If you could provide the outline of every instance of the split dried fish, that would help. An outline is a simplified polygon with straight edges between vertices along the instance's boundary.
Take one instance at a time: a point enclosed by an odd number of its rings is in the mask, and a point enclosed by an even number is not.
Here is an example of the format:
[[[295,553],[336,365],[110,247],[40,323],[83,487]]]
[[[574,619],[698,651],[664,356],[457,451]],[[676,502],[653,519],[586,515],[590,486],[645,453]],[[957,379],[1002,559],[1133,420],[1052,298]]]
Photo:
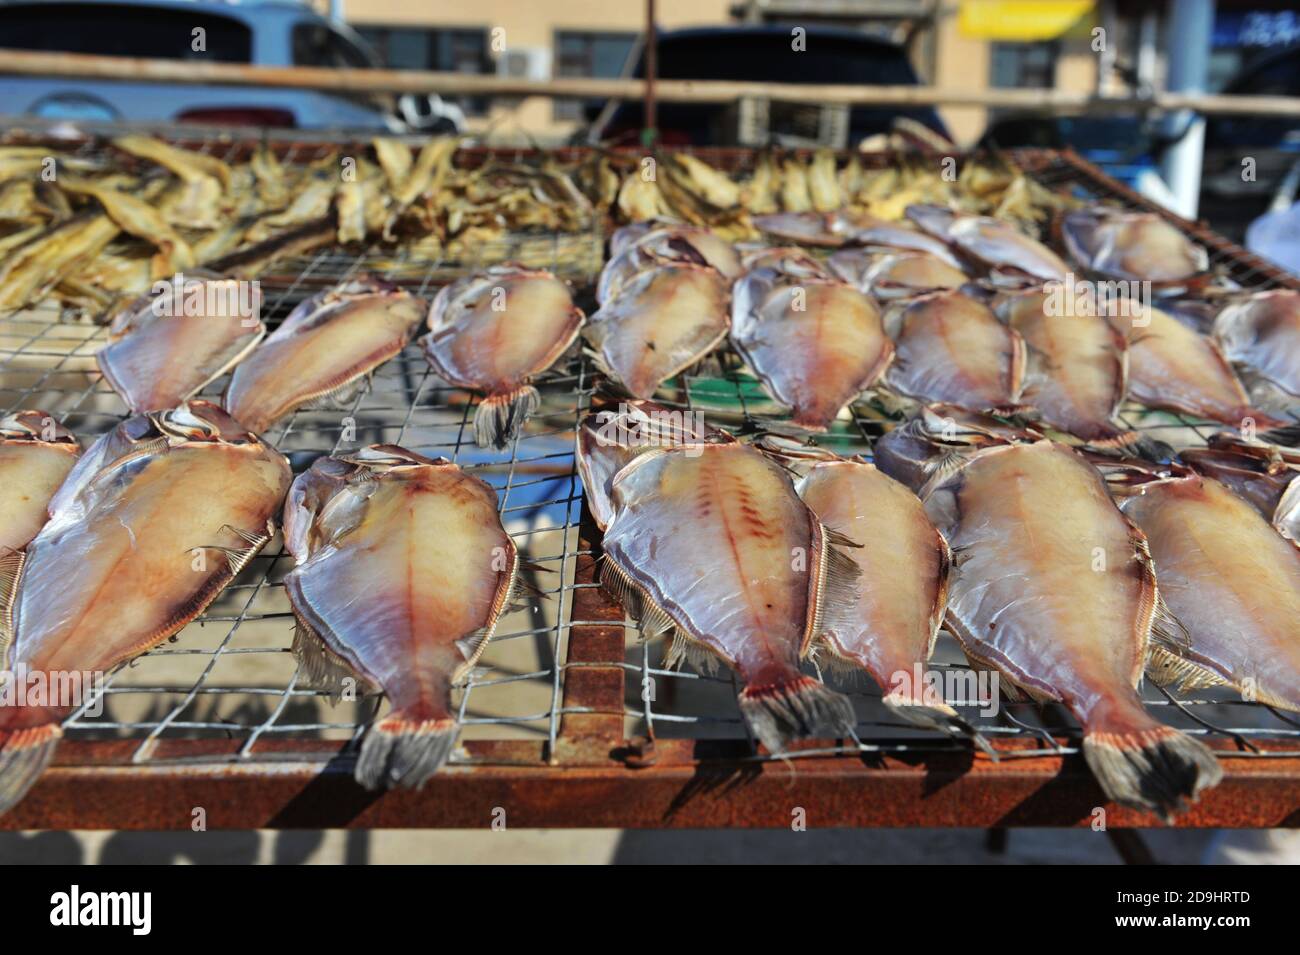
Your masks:
[[[618,232],[611,241],[611,257],[602,270],[597,284],[596,297],[600,304],[607,304],[627,282],[642,272],[667,264],[682,263],[708,266],[716,270],[729,282],[742,272],[740,259],[733,245],[706,229],[686,226],[665,226],[643,232],[629,242],[627,236],[617,243]]]
[[[196,401],[162,414],[130,418],[95,443],[81,458],[50,503],[50,520],[30,544],[12,597],[10,663],[35,674],[103,674],[162,643],[199,615],[248,564],[274,533],[274,523],[292,478],[288,462],[211,403]],[[0,812],[15,806],[47,764],[61,736],[60,725],[80,701],[63,700],[0,708]]]
[[[1283,538],[1247,502],[1211,478],[1194,475],[1163,479],[1145,485],[1123,502],[1123,510],[1146,534],[1159,579],[1160,594],[1180,626],[1155,644],[1146,671],[1158,685],[1177,684],[1182,691],[1223,684],[1231,685],[1248,699],[1292,711],[1300,711],[1300,545]]]
[[[363,379],[383,363],[401,352],[423,315],[424,302],[397,287],[369,278],[348,282],[304,300],[236,369],[225,392],[224,404],[229,413],[255,433],[261,433],[290,412],[314,402],[340,403],[365,384]]]
[[[885,380],[888,387],[910,398],[924,402],[946,402],[976,411],[1014,410],[1021,400],[1026,364],[1026,346],[1020,334],[1000,321],[987,305],[957,291],[927,294],[893,306],[885,314],[885,327],[895,344],[896,356]]]
[[[1047,281],[1066,281],[1069,268],[1053,251],[1008,223],[991,217],[971,215],[932,205],[913,205],[906,210],[907,217],[927,233],[947,243],[966,257],[986,268],[993,283],[1002,286],[1040,285]]]
[[[968,280],[967,274],[943,260],[926,252],[914,251],[883,252],[869,249],[853,248],[837,250],[828,258],[827,265],[836,276],[881,301],[912,297],[932,292],[960,289]]]
[[[775,400],[790,408],[794,425],[811,430],[824,430],[845,406],[880,379],[894,357],[894,348],[884,331],[879,310],[873,301],[847,283],[828,277],[787,274],[770,267],[749,271],[733,285],[731,335],[735,347]]]
[[[702,265],[679,263],[662,266],[641,272],[621,287],[618,293],[591,316],[582,333],[599,369],[633,397],[649,398],[664,381],[699,363],[727,338],[729,293],[726,279],[714,269]]]
[[[568,286],[549,272],[501,265],[458,280],[442,288],[433,302],[428,316],[429,333],[420,340],[427,359],[436,373],[454,386],[487,393],[475,412],[474,425],[478,446],[504,448],[540,404],[540,395],[530,381],[551,367],[575,342],[584,322],[583,312],[574,304]]]
[[[1080,267],[1111,280],[1130,281],[1148,281],[1160,285],[1180,285],[1199,282],[1207,278],[1208,257],[1205,249],[1186,238],[1181,231],[1156,214],[1095,206],[1066,213],[1061,221],[1061,238],[1068,254]]]
[[[253,350],[267,331],[260,319],[260,292],[236,281],[201,272],[191,274],[189,280],[162,282],[157,294],[146,295],[119,312],[111,322],[108,344],[96,354],[96,363],[108,383],[123,398],[132,414],[172,409],[235,366]],[[250,290],[246,301],[240,300],[246,287]]]
[[[784,470],[756,450],[737,443],[659,449],[639,455],[617,473],[612,486],[613,517],[605,531],[602,582],[623,600],[646,638],[670,635],[669,666],[686,656],[706,670],[720,661],[733,668],[744,685],[738,703],[751,733],[773,753],[784,752],[793,739],[820,735],[849,736],[855,721],[849,700],[799,671],[799,661],[819,634],[835,623],[836,609],[845,606],[857,582],[857,568],[838,547],[843,539],[825,529],[799,498]]]
[[[391,711],[367,732],[355,770],[356,780],[370,789],[393,785],[418,787],[445,763],[460,732],[450,693],[478,662],[508,605],[519,574],[520,561],[516,547],[502,525],[495,490],[445,459],[434,460],[393,445],[376,445],[349,455],[321,458],[294,481],[285,509],[285,542],[296,563],[283,581],[299,626],[293,650],[312,685],[340,694],[348,677],[387,696]]]
[[[1121,804],[1167,817],[1223,777],[1216,758],[1203,744],[1152,718],[1135,692],[1146,661],[1157,610],[1156,578],[1144,534],[1115,507],[1099,472],[1061,444],[1042,442],[990,448],[969,459],[957,472],[929,486],[923,494],[928,514],[953,548],[956,566],[949,586],[948,624],[975,665],[999,671],[1005,687],[1040,701],[1061,702],[1083,726],[1083,754],[1106,795]]]
[[[1252,394],[1265,406],[1285,408],[1300,404],[1300,292],[1289,290],[1272,290],[1254,294],[1241,301],[1230,304],[1220,312],[1213,325],[1213,335],[1228,359],[1243,370],[1243,374],[1252,385]]]

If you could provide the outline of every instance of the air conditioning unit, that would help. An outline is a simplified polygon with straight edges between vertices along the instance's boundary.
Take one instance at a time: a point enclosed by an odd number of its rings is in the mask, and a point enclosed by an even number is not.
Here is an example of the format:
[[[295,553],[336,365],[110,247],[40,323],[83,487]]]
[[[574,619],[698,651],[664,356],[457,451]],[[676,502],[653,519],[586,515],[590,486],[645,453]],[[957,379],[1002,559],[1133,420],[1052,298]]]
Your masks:
[[[498,76],[537,81],[545,81],[550,79],[551,65],[551,50],[543,47],[509,47],[498,56],[496,63]]]

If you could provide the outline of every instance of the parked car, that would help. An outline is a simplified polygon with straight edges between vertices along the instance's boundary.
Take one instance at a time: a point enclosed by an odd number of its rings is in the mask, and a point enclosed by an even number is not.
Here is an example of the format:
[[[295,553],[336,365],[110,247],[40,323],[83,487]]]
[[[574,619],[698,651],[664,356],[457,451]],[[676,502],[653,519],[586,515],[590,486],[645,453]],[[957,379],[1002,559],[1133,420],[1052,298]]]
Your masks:
[[[797,45],[790,26],[738,26],[676,30],[657,36],[657,76],[663,79],[725,80],[807,84],[914,85],[919,82],[902,46],[850,30],[808,26]],[[671,145],[736,145],[738,123],[735,107],[728,104],[660,103],[657,108],[658,141]],[[908,117],[947,139],[947,131],[932,107],[894,108],[853,107],[847,111],[847,145],[854,145],[869,136],[892,131],[896,117]],[[640,102],[610,102],[590,110],[591,125],[582,137],[589,142],[635,142],[645,122]],[[767,124],[773,142],[815,139],[818,108],[793,104],[771,104]],[[645,76],[643,49],[639,43],[633,50],[624,75],[637,78]]]
[[[0,47],[21,50],[276,66],[372,68],[379,64],[359,36],[347,26],[326,19],[303,4],[281,2],[251,2],[238,5],[210,0],[44,0],[37,2],[0,0]],[[0,76],[0,113],[85,121],[141,121],[277,127],[370,129],[390,131],[459,131],[464,119],[459,108],[435,97],[350,95],[292,89],[107,80],[54,76],[10,76]]]

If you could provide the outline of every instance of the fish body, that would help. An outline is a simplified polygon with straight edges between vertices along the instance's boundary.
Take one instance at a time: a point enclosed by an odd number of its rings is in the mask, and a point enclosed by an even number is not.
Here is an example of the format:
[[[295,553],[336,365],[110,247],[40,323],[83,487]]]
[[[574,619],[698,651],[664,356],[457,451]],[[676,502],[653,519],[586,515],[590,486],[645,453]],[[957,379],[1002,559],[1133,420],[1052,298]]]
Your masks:
[[[1147,671],[1158,684],[1178,683],[1183,690],[1228,683],[1249,699],[1292,711],[1300,711],[1300,545],[1283,537],[1247,502],[1213,478],[1193,475],[1152,482],[1124,501],[1123,510],[1146,534],[1159,579],[1161,595],[1181,627],[1155,648]]]
[[[677,263],[642,271],[621,287],[620,292],[592,315],[583,332],[600,368],[631,396],[649,399],[661,383],[698,363],[724,341],[728,332],[729,291],[726,279],[717,271],[705,265]]]
[[[891,389],[918,401],[951,403],[975,411],[1006,409],[1019,404],[1024,383],[1026,351],[1022,335],[1000,321],[988,306],[960,292],[943,292],[920,296],[892,307],[886,314],[885,325],[895,344],[896,356],[885,381]]]
[[[873,462],[883,473],[918,493],[938,473],[950,473],[965,460],[984,448],[1015,443],[1031,443],[1044,439],[1044,434],[1027,425],[1015,424],[994,416],[943,403],[922,405],[907,422],[877,439],[873,447]]]
[[[260,434],[289,413],[315,401],[335,399],[359,385],[360,380],[402,350],[424,314],[423,301],[401,290],[372,280],[361,280],[344,284],[305,300],[236,368],[223,398],[226,410],[249,429]]]
[[[476,412],[474,426],[479,446],[505,447],[540,402],[540,395],[530,381],[551,367],[576,340],[585,319],[582,311],[574,305],[568,286],[549,272],[503,266],[457,280],[439,291],[427,316],[430,332],[420,340],[433,371],[455,386],[486,393]]]
[[[963,271],[928,253],[917,251],[897,251],[885,252],[854,248],[836,251],[828,259],[828,266],[835,275],[881,301],[900,298],[907,298],[931,292],[958,289],[968,281]]]
[[[50,519],[28,547],[12,606],[11,666],[51,674],[105,674],[171,637],[202,612],[268,542],[291,478],[288,462],[210,402],[194,401],[166,413],[130,418],[99,439],[79,460],[50,503]],[[60,723],[82,700],[50,700],[42,705],[0,706],[0,810],[15,805],[47,763],[60,736]]]
[[[927,512],[954,549],[956,568],[949,586],[948,623],[976,665],[994,668],[1014,687],[1037,700],[1061,702],[1082,725],[1084,756],[1108,797],[1124,804],[1166,816],[1222,777],[1216,759],[1202,744],[1158,722],[1146,712],[1136,691],[1145,664],[1157,603],[1156,580],[1144,535],[1116,507],[1100,474],[1079,456],[1061,445],[1047,441],[991,448],[969,459],[960,470],[929,485],[923,493]]]
[[[1061,220],[1061,238],[1068,254],[1081,268],[1111,280],[1130,281],[1147,281],[1161,285],[1179,285],[1202,279],[1208,268],[1208,257],[1205,249],[1187,239],[1178,229],[1156,214],[1098,207],[1067,212]]]
[[[990,217],[959,213],[940,206],[928,205],[912,205],[906,209],[906,216],[927,233],[947,243],[967,258],[985,266],[996,285],[1038,285],[1050,281],[1066,281],[1069,268],[1051,249],[1006,222]]]
[[[265,335],[265,327],[260,318],[260,292],[255,290],[248,302],[239,302],[240,282],[206,275],[199,281],[162,283],[160,294],[144,296],[117,314],[110,325],[110,343],[97,353],[96,362],[107,381],[126,403],[132,414],[170,409],[185,401],[245,358]]]
[[[418,786],[444,763],[459,732],[450,692],[479,659],[508,603],[520,564],[516,548],[501,523],[495,491],[447,460],[432,460],[395,446],[380,445],[343,457],[322,458],[294,481],[285,509],[285,540],[297,563],[284,580],[299,628],[294,650],[317,685],[337,691],[348,673],[386,694],[392,711],[367,734],[356,769],[356,779],[371,789],[387,784]]]
[[[1282,407],[1300,405],[1300,293],[1292,290],[1273,290],[1254,294],[1243,301],[1230,304],[1218,314],[1213,327],[1213,336],[1228,359],[1243,370],[1258,386],[1251,391],[1262,392],[1260,397]]]
[[[613,254],[602,270],[597,287],[597,302],[608,304],[621,288],[639,273],[670,263],[680,262],[707,266],[716,269],[728,282],[741,273],[740,259],[733,246],[707,229],[695,227],[669,226],[647,232],[630,244],[623,244],[619,251]]]
[[[830,278],[790,275],[768,267],[749,272],[733,285],[731,332],[732,342],[775,399],[792,409],[792,423],[808,430],[824,430],[848,403],[879,380],[893,359],[893,345],[885,334],[880,313],[873,301],[845,282]]]
[[[674,641],[670,662],[691,651],[700,662],[720,660],[732,668],[745,685],[740,694],[740,709],[753,734],[773,752],[783,752],[792,738],[822,734],[847,736],[854,722],[850,701],[800,672],[799,661],[825,625],[826,610],[840,606],[857,572],[835,547],[829,534],[797,495],[787,473],[759,452],[736,442],[655,450],[637,457],[619,471],[612,484],[613,516],[604,535],[603,583],[622,598],[648,637],[670,632]]]
[[[16,570],[15,557],[36,535],[48,519],[48,503],[75,464],[82,450],[76,437],[45,411],[25,410],[0,418],[0,615],[4,614],[7,603],[6,568],[11,574]],[[0,633],[0,663],[2,663],[5,638]]]
[[[1187,449],[1181,452],[1182,459],[1194,470],[1223,484],[1250,504],[1284,536],[1293,541],[1300,541],[1300,477],[1300,450],[1273,445],[1259,440],[1248,440],[1226,431],[1211,436],[1207,447]]]

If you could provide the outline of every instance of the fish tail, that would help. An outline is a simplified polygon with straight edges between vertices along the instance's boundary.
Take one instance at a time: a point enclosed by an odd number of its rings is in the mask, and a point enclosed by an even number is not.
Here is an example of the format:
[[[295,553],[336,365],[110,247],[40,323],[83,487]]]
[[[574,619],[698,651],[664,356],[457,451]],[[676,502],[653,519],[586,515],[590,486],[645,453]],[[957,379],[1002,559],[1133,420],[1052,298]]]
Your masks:
[[[0,814],[7,812],[20,802],[48,765],[62,735],[62,731],[58,722],[51,721],[40,725],[9,729],[0,729]]]
[[[523,423],[540,407],[541,401],[540,395],[536,388],[530,385],[525,385],[508,392],[489,395],[477,408],[474,419],[475,438],[478,446],[502,449],[515,437]]]
[[[852,735],[856,722],[852,705],[848,697],[832,690],[811,677],[796,673],[788,680],[776,684],[748,685],[739,693],[739,704],[742,715],[753,734],[772,753],[783,753],[791,741],[801,738],[818,737],[842,738]]]
[[[953,738],[970,741],[994,761],[998,761],[998,754],[980,731],[958,715],[954,708],[943,702],[927,702],[898,693],[889,693],[882,698],[883,704],[895,715],[921,728],[939,731]]]
[[[453,718],[445,717],[434,719],[408,718],[400,712],[395,712],[371,728],[364,739],[354,775],[359,784],[371,790],[396,786],[418,789],[439,769],[445,764],[457,740],[460,725]]]
[[[1202,791],[1217,784],[1222,779],[1222,769],[1212,751],[1201,742],[1171,727],[1158,723],[1138,707],[1099,712],[1086,726],[1083,747],[1085,759],[1107,796],[1122,805],[1154,813],[1169,823],[1174,812],[1184,810]]]
[[[1258,438],[1272,444],[1289,447],[1300,447],[1300,422],[1277,427],[1259,434]]]

